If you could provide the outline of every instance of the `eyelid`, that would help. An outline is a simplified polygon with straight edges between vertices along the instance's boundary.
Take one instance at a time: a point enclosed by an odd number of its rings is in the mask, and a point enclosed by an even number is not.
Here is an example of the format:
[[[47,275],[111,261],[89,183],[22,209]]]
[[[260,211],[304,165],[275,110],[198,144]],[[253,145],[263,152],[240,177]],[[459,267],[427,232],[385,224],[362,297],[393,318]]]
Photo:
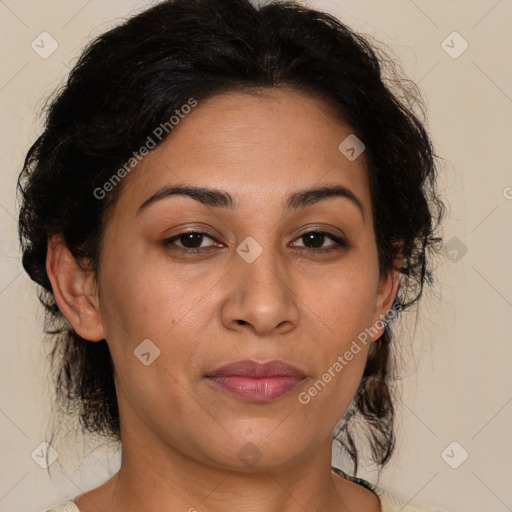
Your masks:
[[[221,243],[223,242],[218,242],[217,238],[207,232],[195,229],[191,229],[180,232],[173,236],[165,239],[162,241],[162,245],[165,247],[171,246],[177,239],[178,241],[181,236],[192,233],[195,234],[199,234],[208,238],[217,243],[210,245],[213,247],[218,244],[225,245]],[[200,248],[190,249],[178,246],[175,246],[174,250],[185,252],[197,252],[201,250],[208,249],[209,245],[207,248]]]
[[[317,249],[305,247],[304,246],[303,250],[313,252],[325,252],[337,250],[346,249],[352,247],[348,242],[345,236],[339,236],[329,232],[321,229],[313,228],[314,229],[309,229],[303,232],[294,239],[294,241],[297,240],[310,233],[316,233],[324,236],[331,239],[335,243],[325,248],[321,248]]]
[[[304,247],[300,250],[312,253],[316,253],[320,254],[338,250],[346,249],[352,247],[348,242],[345,236],[339,236],[327,231],[317,228],[309,228],[298,235],[291,241],[294,242],[300,239],[307,234],[314,233],[318,234],[330,239],[333,243],[326,247],[322,248],[316,248]],[[165,247],[171,247],[177,239],[178,241],[180,237],[190,233],[201,235],[210,239],[216,243],[203,248],[199,247],[195,248],[186,248],[176,245],[171,249],[173,250],[188,254],[205,252],[218,245],[226,245],[221,242],[219,242],[215,236],[205,231],[199,229],[192,228],[178,233],[177,234],[163,240],[161,244]]]

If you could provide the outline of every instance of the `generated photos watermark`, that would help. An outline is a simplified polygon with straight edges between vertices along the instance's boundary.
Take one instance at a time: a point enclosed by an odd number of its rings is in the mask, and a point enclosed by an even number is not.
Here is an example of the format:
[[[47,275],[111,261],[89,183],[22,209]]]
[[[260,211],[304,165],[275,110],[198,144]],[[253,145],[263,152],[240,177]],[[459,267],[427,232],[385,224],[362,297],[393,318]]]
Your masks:
[[[398,304],[394,304],[390,310],[384,315],[380,314],[380,319],[376,321],[374,325],[362,331],[352,343],[349,349],[345,351],[343,355],[338,355],[336,360],[315,382],[306,390],[298,394],[298,401],[305,405],[309,403],[313,397],[317,396],[325,387],[354,357],[357,354],[362,350],[362,346],[367,346],[369,337],[375,335],[402,310],[402,305]]]
[[[180,120],[192,111],[192,108],[196,106],[198,102],[193,98],[189,98],[186,103],[182,105],[180,109],[175,109],[175,115],[170,116],[169,120],[162,123],[153,130],[152,135],[148,136],[145,143],[138,150],[133,152],[133,156],[126,161],[102,186],[94,189],[93,194],[96,199],[101,200],[105,198],[108,192],[111,192],[114,188],[149,152],[157,146],[157,143],[167,136],[174,127],[179,124]]]

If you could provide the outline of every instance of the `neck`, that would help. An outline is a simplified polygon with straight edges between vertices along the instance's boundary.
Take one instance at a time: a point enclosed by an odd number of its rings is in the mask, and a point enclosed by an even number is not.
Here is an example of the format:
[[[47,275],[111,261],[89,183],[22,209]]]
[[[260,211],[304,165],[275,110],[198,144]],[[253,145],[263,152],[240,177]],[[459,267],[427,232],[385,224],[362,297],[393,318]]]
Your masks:
[[[151,510],[182,510],[192,512],[224,512],[228,510],[243,510],[247,512],[302,512],[306,510],[318,510],[342,512],[348,509],[343,494],[345,480],[332,473],[330,462],[333,442],[330,438],[310,457],[288,463],[281,467],[264,470],[249,469],[241,470],[220,467],[199,462],[175,450],[163,449],[148,449],[147,445],[141,446],[136,440],[123,438],[123,444],[130,449],[123,449],[121,467],[113,480],[114,486],[111,511],[120,510],[128,512],[144,509]]]

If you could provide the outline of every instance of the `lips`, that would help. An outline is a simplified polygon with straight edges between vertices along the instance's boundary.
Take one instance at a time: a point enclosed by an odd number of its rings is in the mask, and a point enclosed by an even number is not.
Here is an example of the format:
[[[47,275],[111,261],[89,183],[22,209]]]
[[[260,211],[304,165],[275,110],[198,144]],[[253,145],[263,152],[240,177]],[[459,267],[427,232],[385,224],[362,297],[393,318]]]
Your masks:
[[[297,386],[305,377],[305,373],[297,368],[279,360],[274,360],[263,363],[251,360],[241,360],[226,364],[207,374],[206,378],[217,388],[250,402],[269,402],[287,393]]]
[[[232,362],[220,367],[207,375],[207,377],[232,376],[263,377],[271,377],[282,376],[302,378],[306,375],[297,368],[279,360],[274,360],[262,363],[251,360],[241,360]]]

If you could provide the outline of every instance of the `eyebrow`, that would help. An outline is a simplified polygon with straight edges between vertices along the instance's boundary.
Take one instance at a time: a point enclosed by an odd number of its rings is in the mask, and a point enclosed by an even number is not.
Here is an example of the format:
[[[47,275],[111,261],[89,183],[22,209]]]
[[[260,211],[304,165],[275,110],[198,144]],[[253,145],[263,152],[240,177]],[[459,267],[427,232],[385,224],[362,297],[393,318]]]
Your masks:
[[[167,185],[162,187],[142,203],[139,207],[136,214],[137,215],[151,204],[168,197],[175,195],[185,195],[209,207],[235,209],[238,203],[228,192],[217,189],[187,185]],[[352,202],[359,210],[364,221],[365,218],[364,209],[362,203],[354,193],[349,189],[340,185],[330,185],[297,191],[288,196],[286,203],[286,209],[289,211],[307,207],[329,198],[345,198]]]

